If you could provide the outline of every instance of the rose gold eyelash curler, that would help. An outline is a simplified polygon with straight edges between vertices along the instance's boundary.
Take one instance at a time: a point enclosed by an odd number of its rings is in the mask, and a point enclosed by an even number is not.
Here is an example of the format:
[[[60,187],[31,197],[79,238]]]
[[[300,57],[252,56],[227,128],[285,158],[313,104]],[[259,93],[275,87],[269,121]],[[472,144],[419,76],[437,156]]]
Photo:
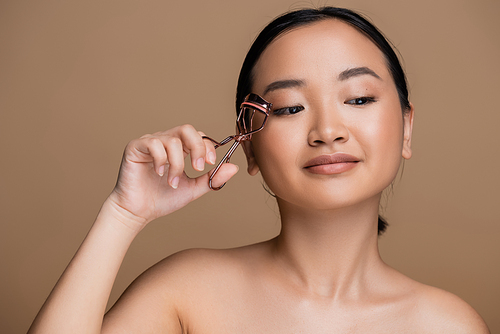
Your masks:
[[[219,142],[207,136],[201,138],[210,140],[214,145],[215,149],[228,143],[234,139],[234,142],[212,173],[209,179],[209,187],[213,190],[220,190],[225,184],[225,183],[218,187],[212,187],[212,180],[224,162],[227,163],[240,143],[245,140],[250,140],[253,134],[263,129],[271,110],[272,104],[256,94],[252,93],[246,96],[240,107],[240,110],[236,122],[238,134],[230,136]],[[262,113],[264,116],[262,121],[254,119],[256,113]]]

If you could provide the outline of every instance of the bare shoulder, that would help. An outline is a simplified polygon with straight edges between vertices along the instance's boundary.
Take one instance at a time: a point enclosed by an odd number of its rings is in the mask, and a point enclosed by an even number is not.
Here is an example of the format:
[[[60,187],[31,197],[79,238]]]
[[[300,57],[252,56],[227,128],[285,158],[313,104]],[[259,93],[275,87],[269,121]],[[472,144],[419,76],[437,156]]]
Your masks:
[[[447,291],[413,281],[415,288],[414,293],[415,303],[414,318],[423,332],[430,333],[480,333],[489,334],[490,332],[486,324],[482,318],[472,307],[459,297]]]
[[[194,314],[192,310],[218,301],[225,297],[223,292],[234,291],[236,277],[244,277],[248,275],[241,275],[242,261],[237,260],[243,254],[247,254],[249,250],[216,250],[194,249],[179,252],[170,256],[159,262],[144,272],[131,284],[112,308],[106,315],[103,325],[103,333],[140,332],[156,332],[183,333],[187,315]],[[202,314],[204,310],[200,309],[198,314]]]
[[[161,292],[162,296],[172,300],[180,296],[185,300],[192,294],[200,297],[199,292],[203,291],[207,292],[207,286],[212,286],[211,290],[221,283],[225,285],[235,281],[235,276],[244,277],[242,273],[248,266],[248,262],[254,261],[255,256],[249,255],[255,253],[254,250],[259,246],[254,245],[240,248],[220,250],[212,249],[190,249],[181,251],[165,258],[151,267],[138,277],[131,285],[128,290],[140,290],[142,294],[150,291]]]
[[[258,263],[262,257],[261,244],[253,245],[231,249],[190,249],[179,252],[168,257],[161,261],[149,270],[159,279],[168,280],[169,285],[175,284],[177,288],[182,288],[182,286],[187,286],[191,289],[204,282],[215,280],[218,281],[233,281],[236,274],[239,278],[243,278],[242,271],[250,270],[252,263]]]

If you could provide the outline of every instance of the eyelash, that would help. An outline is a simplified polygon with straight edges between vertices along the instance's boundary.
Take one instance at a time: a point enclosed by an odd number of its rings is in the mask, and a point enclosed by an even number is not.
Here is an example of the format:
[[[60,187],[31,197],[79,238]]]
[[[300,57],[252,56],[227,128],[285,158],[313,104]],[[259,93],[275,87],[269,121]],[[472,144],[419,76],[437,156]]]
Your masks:
[[[375,102],[376,102],[376,99],[373,97],[357,97],[359,98],[352,99],[345,102],[345,104],[347,104],[357,106],[361,106]],[[358,103],[359,102],[361,103]]]
[[[302,106],[294,106],[292,107],[287,107],[274,110],[273,113],[275,115],[290,115],[295,114],[306,109]],[[373,97],[359,97],[346,101],[345,104],[357,106],[361,106],[376,102],[376,99]]]
[[[294,106],[292,107],[287,107],[274,110],[273,113],[275,115],[290,115],[295,114],[305,109],[303,106]]]

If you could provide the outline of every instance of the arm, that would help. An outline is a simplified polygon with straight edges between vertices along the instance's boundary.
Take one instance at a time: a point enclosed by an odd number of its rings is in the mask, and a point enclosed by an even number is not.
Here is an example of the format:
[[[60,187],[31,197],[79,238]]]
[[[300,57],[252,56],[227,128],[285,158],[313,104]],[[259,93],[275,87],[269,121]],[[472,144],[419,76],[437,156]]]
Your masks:
[[[106,306],[116,275],[127,250],[139,230],[130,228],[125,225],[125,217],[120,221],[118,209],[108,200],[104,204],[92,228],[72,260],[59,280],[37,316],[28,333],[76,333],[80,330],[89,333],[100,333],[102,319]]]
[[[206,162],[213,164],[215,160],[215,151],[211,144],[202,140],[202,134],[190,126],[182,126],[163,132],[144,136],[129,143],[125,150],[117,183],[114,190],[103,205],[89,233],[49,296],[33,323],[28,333],[100,333],[106,305],[119,268],[128,249],[135,236],[151,221],[181,208],[193,200],[210,191],[208,184],[208,173],[194,179],[188,178],[184,172],[184,158],[190,153],[193,167],[198,170],[203,170]],[[236,173],[238,167],[226,163],[214,180],[218,184],[222,184]]]

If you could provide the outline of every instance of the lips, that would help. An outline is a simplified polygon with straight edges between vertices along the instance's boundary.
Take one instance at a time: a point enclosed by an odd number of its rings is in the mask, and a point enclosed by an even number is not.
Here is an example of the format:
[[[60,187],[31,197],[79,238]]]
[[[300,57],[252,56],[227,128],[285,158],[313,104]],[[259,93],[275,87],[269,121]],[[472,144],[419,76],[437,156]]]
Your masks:
[[[361,160],[349,154],[341,153],[337,153],[330,155],[322,155],[314,158],[305,163],[304,168],[308,171],[315,174],[326,174],[326,175],[343,173],[348,171],[355,167]]]

